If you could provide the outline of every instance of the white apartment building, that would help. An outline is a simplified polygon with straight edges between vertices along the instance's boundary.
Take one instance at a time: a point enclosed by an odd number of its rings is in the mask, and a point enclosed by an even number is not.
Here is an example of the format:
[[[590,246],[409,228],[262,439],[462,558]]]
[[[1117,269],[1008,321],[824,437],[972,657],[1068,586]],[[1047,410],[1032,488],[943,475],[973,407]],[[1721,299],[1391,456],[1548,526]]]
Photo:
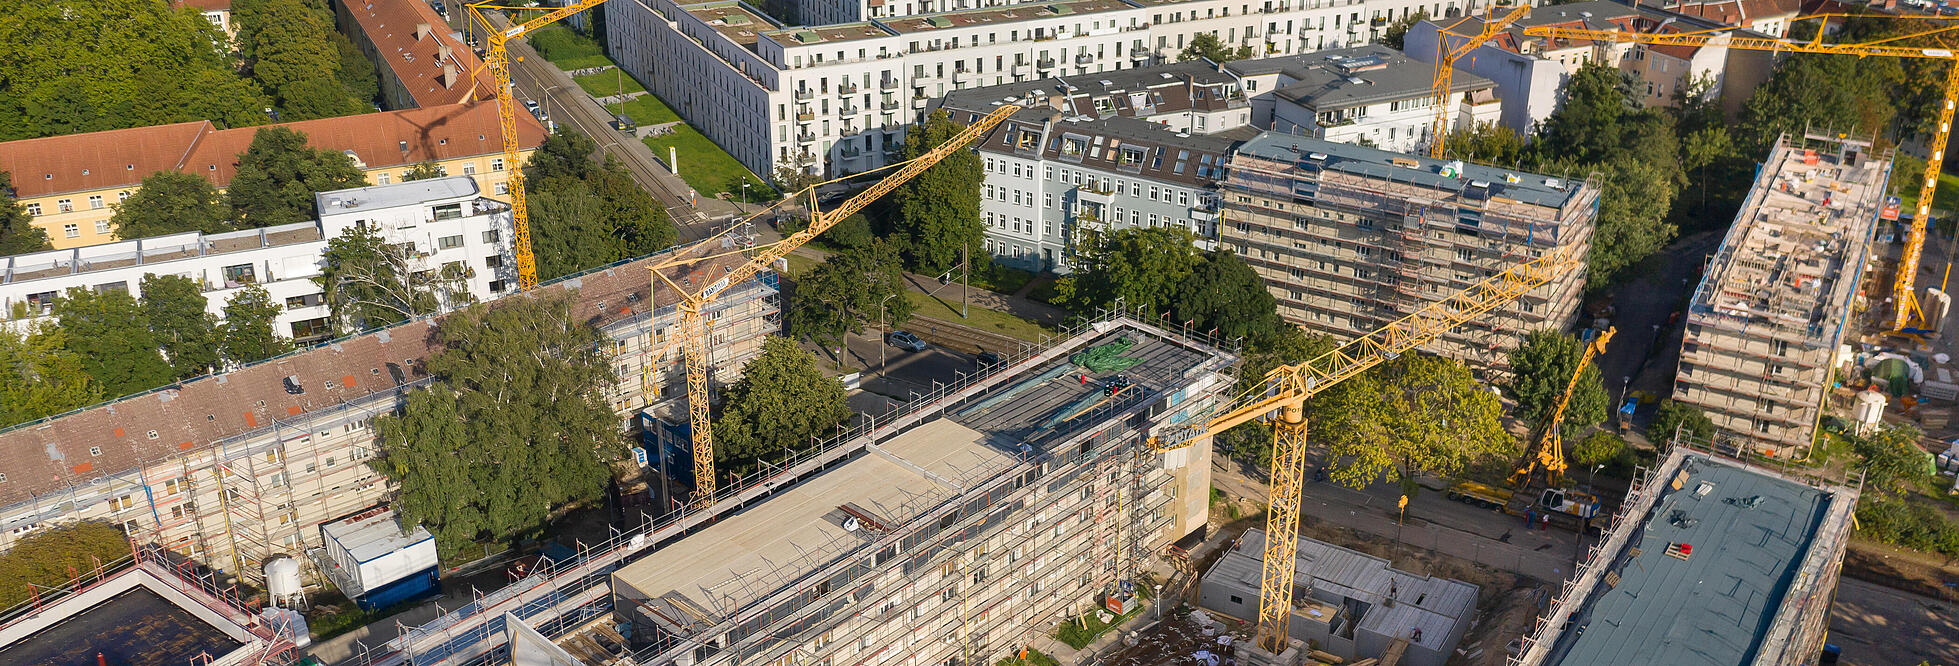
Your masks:
[[[1004,103],[1031,106],[1030,117],[1044,117],[1049,110],[1084,118],[1125,117],[1144,121],[1182,132],[1210,134],[1252,125],[1253,115],[1239,77],[1205,61],[1182,61],[1101,73],[1060,77],[957,90],[927,108],[944,108],[958,119],[960,112],[985,115]]]
[[[1438,104],[1450,105],[1448,128],[1465,128],[1499,121],[1501,109],[1492,80],[1464,72],[1454,76],[1448,96],[1438,100],[1433,94],[1434,62],[1421,62],[1385,46],[1376,44],[1290,56],[1225,63],[1222,68],[1241,77],[1251,99],[1254,124],[1261,128],[1344,143],[1375,146],[1393,152],[1423,152],[1432,143],[1431,130]]]
[[[1248,128],[1215,135],[1191,135],[1140,120],[1118,116],[1098,120],[1070,119],[1059,114],[1032,117],[1030,110],[1010,119],[979,145],[985,177],[981,205],[985,228],[984,249],[997,263],[1033,271],[1069,271],[1068,260],[1083,230],[1109,231],[1134,227],[1177,227],[1193,232],[1201,248],[1215,248],[1218,231],[1217,181],[1223,178],[1227,157],[1238,140],[1257,134]]]
[[[736,0],[687,4],[671,0],[630,0],[606,5],[609,54],[700,131],[758,174],[772,174],[778,166],[831,174],[861,171],[884,164],[903,138],[903,127],[920,119],[934,101],[955,90],[1117,71],[1174,60],[1197,33],[1215,33],[1227,46],[1252,48],[1262,56],[1286,55],[1373,42],[1391,22],[1419,10],[1438,16],[1460,13],[1466,4],[1450,0],[1064,0],[867,19],[859,22],[789,27]]]
[[[202,285],[210,313],[221,317],[228,300],[249,285],[258,284],[284,307],[276,321],[279,332],[303,343],[333,337],[322,288],[314,280],[323,270],[323,255],[329,239],[356,225],[376,228],[389,243],[411,245],[423,271],[457,263],[470,268],[467,294],[442,294],[444,309],[499,296],[516,283],[514,259],[509,248],[510,218],[507,205],[483,196],[471,176],[459,176],[318,193],[319,221],[215,234],[183,233],[0,258],[0,306],[5,306],[6,324],[18,330],[54,316],[54,301],[69,289],[120,290],[141,298],[141,281],[145,275],[178,275]]]
[[[1598,0],[1537,8],[1457,61],[1456,69],[1493,80],[1497,97],[1502,100],[1501,124],[1526,134],[1558,108],[1568,79],[1589,62],[1604,62],[1636,77],[1643,85],[1641,103],[1647,106],[1671,107],[1676,92],[1705,77],[1714,84],[1705,94],[1719,94],[1733,112],[1766,77],[1773,61],[1770,52],[1731,50],[1724,45],[1729,33],[1741,32],[1707,20],[1648,7],[1637,8],[1615,2]],[[1712,31],[1720,33],[1705,46],[1658,46],[1629,43],[1606,43],[1527,36],[1524,30],[1540,25],[1556,25],[1595,30],[1646,32],[1689,32]],[[1412,27],[1405,38],[1406,54],[1417,61],[1435,63],[1439,47],[1455,48],[1463,43],[1463,37],[1443,37],[1434,23],[1425,20]],[[1450,30],[1459,35],[1480,33],[1482,19],[1468,18]]]

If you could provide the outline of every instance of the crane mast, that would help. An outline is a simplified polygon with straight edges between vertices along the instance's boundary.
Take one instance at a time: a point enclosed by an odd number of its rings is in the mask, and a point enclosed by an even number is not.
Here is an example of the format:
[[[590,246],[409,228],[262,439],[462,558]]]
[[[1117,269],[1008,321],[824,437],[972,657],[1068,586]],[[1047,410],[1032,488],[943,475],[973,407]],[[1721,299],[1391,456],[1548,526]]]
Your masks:
[[[1431,98],[1435,100],[1436,110],[1431,125],[1431,157],[1442,158],[1446,155],[1446,143],[1451,105],[1450,100],[1450,90],[1453,84],[1454,64],[1459,58],[1478,47],[1519,19],[1528,15],[1530,8],[1529,4],[1520,4],[1503,15],[1493,19],[1486,13],[1480,32],[1474,35],[1466,35],[1450,31],[1469,19],[1465,18],[1445,29],[1438,27],[1436,72],[1431,91]],[[1454,48],[1450,48],[1444,35],[1465,38],[1465,42]]]
[[[1828,19],[1844,15],[1828,14],[1801,17],[1797,19],[1820,19],[1815,39],[1807,41],[1693,32],[1673,33],[1644,33],[1614,30],[1597,30],[1558,26],[1535,26],[1526,28],[1525,35],[1569,39],[1584,39],[1602,42],[1628,42],[1651,45],[1709,46],[1778,52],[1860,56],[1875,56],[1943,60],[1949,65],[1933,135],[1927,143],[1928,152],[1914,216],[1893,283],[1895,307],[1891,322],[1892,331],[1906,330],[1915,311],[1923,319],[1915,294],[1914,284],[1929,226],[1930,211],[1951,130],[1955,107],[1959,100],[1959,54],[1944,47],[1898,46],[1890,42],[1945,33],[1959,28],[1953,17],[1923,16],[1897,17],[1869,16],[1865,18],[1903,18],[1942,21],[1941,27],[1866,43],[1836,44],[1821,42]]]
[[[979,118],[955,136],[914,159],[886,167],[895,171],[831,210],[811,210],[809,225],[774,244],[715,253],[725,245],[736,225],[680,251],[651,267],[654,289],[663,284],[682,296],[678,307],[688,388],[688,403],[696,484],[689,502],[698,506],[711,500],[716,486],[711,417],[708,351],[710,329],[703,313],[727,288],[745,282],[818,235],[921,174],[944,159],[965,149],[1023,107],[1006,104]],[[717,276],[702,275],[702,279],[714,278],[704,286],[694,287],[690,280],[675,281],[678,275],[706,261],[733,255],[745,256],[747,260]],[[807,194],[814,207],[816,188],[826,182],[805,189],[791,199]],[[749,217],[749,221],[771,212],[766,210]]]
[[[1527,451],[1510,480],[1513,485],[1523,488],[1532,473],[1541,465],[1546,474],[1548,486],[1557,486],[1562,474],[1568,467],[1563,455],[1561,433],[1561,425],[1571,397],[1586,368],[1598,354],[1602,354],[1607,344],[1616,332],[1616,328],[1607,328],[1588,341],[1564,389],[1560,394],[1543,433],[1533,450]]]
[[[1583,265],[1583,254],[1570,246],[1561,246],[1539,258],[1516,265],[1307,362],[1278,367],[1264,375],[1262,383],[1213,408],[1213,415],[1201,422],[1167,425],[1147,442],[1153,450],[1166,451],[1187,446],[1242,424],[1276,413],[1268,515],[1257,626],[1259,646],[1276,655],[1285,649],[1289,626],[1307,431],[1304,404],[1309,398],[1346,379],[1429,343],[1453,328],[1506,305],[1538,287],[1558,279]]]

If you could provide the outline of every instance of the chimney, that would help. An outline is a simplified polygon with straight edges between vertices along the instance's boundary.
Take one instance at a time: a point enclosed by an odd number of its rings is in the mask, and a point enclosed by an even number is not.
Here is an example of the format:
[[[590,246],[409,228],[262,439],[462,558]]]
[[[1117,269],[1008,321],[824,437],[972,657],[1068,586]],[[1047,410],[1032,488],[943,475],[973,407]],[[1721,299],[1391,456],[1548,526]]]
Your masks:
[[[416,25],[415,38],[418,43],[425,38],[432,36],[431,24],[427,23],[419,23]]]
[[[446,61],[450,59],[452,54],[452,49],[447,43],[442,43],[438,45],[437,58],[440,60]]]
[[[453,89],[458,78],[458,69],[452,61],[445,61],[442,66],[443,70],[439,83],[446,89]]]

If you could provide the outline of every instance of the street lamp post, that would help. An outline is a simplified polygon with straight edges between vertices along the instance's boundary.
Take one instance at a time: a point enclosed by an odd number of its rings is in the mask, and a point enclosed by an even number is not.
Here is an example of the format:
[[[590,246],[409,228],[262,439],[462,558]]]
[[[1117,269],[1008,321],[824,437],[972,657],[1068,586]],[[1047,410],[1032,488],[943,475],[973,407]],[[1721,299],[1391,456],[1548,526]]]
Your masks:
[[[1156,621],[1160,623],[1163,617],[1163,606],[1166,601],[1162,595],[1164,587],[1161,583],[1154,585],[1156,613]]]
[[[888,295],[879,302],[879,315],[880,329],[884,334],[878,342],[880,349],[880,361],[877,371],[877,376],[884,376],[889,344],[887,340],[883,339],[889,336],[889,325],[885,323],[887,318],[885,304],[890,299],[898,295],[894,293]]]

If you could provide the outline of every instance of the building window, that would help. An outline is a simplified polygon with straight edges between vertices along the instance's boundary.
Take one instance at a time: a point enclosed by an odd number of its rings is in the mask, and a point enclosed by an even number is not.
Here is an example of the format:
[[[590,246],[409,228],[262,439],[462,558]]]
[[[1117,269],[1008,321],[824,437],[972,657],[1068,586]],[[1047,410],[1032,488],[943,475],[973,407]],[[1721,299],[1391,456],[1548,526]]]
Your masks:
[[[73,210],[72,200],[68,199],[60,199],[57,201],[58,211],[63,213],[70,212]]]
[[[463,175],[474,175],[476,172],[476,165],[473,163],[463,165]]]
[[[106,220],[102,220],[95,222],[95,232],[98,234],[106,234],[110,233],[110,223]]]
[[[293,309],[305,307],[321,305],[323,302],[323,294],[317,293],[300,296],[290,297],[286,299],[285,304],[288,309]]]
[[[452,235],[438,238],[438,249],[443,250],[459,248],[463,245],[463,235]]]
[[[501,267],[501,255],[493,255],[484,259],[484,263],[487,268],[494,269]]]
[[[463,216],[461,203],[451,203],[432,207],[431,210],[434,220],[439,221],[459,219]]]
[[[505,195],[509,194],[509,184],[506,182],[499,182],[494,185],[494,193],[498,195]]]
[[[89,195],[88,200],[89,208],[93,210],[103,208],[105,204],[102,195]]]
[[[79,237],[79,228],[78,224],[73,223],[69,223],[63,225],[63,230],[65,238],[75,238]],[[66,212],[65,207],[63,212]]]
[[[491,171],[496,172],[500,172],[504,170],[505,166],[504,160],[501,158],[496,158],[491,160]]]
[[[125,190],[118,193],[118,199],[119,203],[127,200],[131,195],[130,191]]]
[[[386,185],[391,183],[391,179],[388,173],[376,173],[376,183],[382,185]]]
[[[125,495],[113,499],[109,502],[111,511],[119,512],[133,507],[133,495]]]
[[[489,284],[489,290],[497,294],[502,292],[506,289],[505,280],[492,280]]]

